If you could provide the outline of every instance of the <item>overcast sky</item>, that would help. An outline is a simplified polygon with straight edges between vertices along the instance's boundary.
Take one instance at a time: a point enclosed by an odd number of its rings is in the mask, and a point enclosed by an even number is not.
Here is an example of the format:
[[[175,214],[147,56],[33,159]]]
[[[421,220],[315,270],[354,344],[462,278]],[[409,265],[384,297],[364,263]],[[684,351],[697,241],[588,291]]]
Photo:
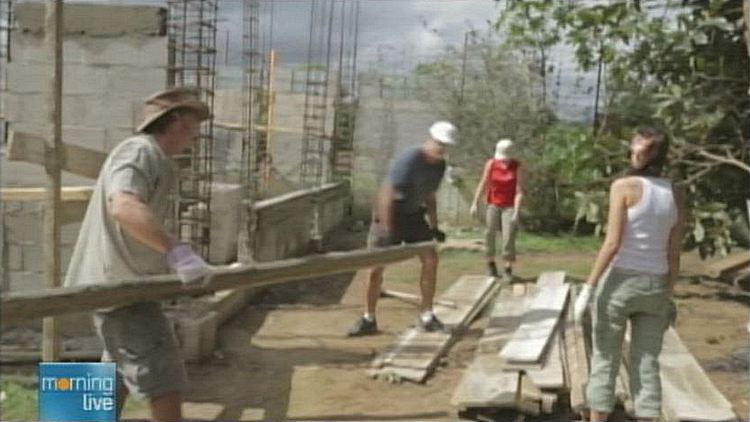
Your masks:
[[[494,20],[498,15],[497,3],[493,0],[360,0],[360,26],[358,55],[360,66],[367,66],[368,62],[378,60],[378,48],[385,59],[394,60],[404,54],[413,62],[436,55],[449,44],[457,45],[463,42],[464,33],[471,29],[487,29],[487,20]],[[273,5],[273,45],[278,51],[282,65],[302,63],[306,60],[310,26],[310,9],[312,0],[274,0]],[[225,63],[225,46],[228,32],[229,36],[229,64],[241,64],[242,37],[242,0],[219,0],[218,63]],[[165,5],[165,0],[82,0],[95,3],[124,4]],[[263,0],[261,21],[267,24],[270,20],[271,0]],[[336,0],[338,17],[341,0]]]

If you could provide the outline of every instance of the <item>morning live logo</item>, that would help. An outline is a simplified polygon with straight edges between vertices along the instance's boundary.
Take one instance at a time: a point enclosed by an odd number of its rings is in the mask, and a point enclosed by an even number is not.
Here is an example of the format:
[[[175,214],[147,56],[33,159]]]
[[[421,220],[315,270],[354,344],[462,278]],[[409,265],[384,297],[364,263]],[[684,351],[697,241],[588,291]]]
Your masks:
[[[63,421],[86,421],[107,422],[116,420],[116,368],[114,363],[39,363],[39,420],[44,422]]]

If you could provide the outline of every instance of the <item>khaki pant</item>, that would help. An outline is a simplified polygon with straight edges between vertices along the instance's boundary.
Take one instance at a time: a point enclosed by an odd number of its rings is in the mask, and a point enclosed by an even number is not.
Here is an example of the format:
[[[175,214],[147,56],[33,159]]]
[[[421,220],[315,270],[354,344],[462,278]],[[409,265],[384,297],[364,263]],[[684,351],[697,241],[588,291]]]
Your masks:
[[[514,209],[513,207],[499,207],[492,205],[488,205],[486,212],[486,229],[485,233],[486,257],[490,258],[494,258],[496,249],[495,245],[497,232],[500,228],[502,237],[501,250],[503,259],[510,261],[514,261],[516,256],[515,241],[517,227],[512,220]]]
[[[661,412],[661,387],[658,358],[661,351],[664,333],[668,326],[671,297],[665,276],[650,275],[612,267],[602,278],[597,287],[593,307],[593,328],[592,332],[593,350],[587,396],[591,410],[611,413],[615,402],[615,382],[620,366],[623,339],[628,320],[631,326],[629,358],[630,392],[634,400],[636,417],[647,418],[659,417]]]

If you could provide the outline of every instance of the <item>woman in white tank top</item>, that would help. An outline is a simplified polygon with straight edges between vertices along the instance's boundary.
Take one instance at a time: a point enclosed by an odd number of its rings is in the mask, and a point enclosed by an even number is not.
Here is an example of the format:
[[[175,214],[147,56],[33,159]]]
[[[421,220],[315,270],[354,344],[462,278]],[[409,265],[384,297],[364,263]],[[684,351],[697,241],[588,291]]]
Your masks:
[[[642,128],[637,131],[630,144],[630,169],[627,175],[614,181],[610,189],[610,204],[606,237],[593,266],[591,272],[574,305],[574,313],[577,321],[581,320],[593,292],[594,302],[592,313],[592,340],[593,350],[587,396],[591,413],[590,421],[605,421],[614,406],[615,379],[619,370],[623,340],[627,323],[631,326],[629,357],[631,395],[634,399],[636,417],[640,420],[657,420],[661,412],[661,389],[658,360],[664,332],[668,327],[673,307],[671,297],[679,269],[679,256],[684,227],[684,192],[673,188],[671,181],[661,176],[667,157],[669,145],[667,136],[654,128]]]

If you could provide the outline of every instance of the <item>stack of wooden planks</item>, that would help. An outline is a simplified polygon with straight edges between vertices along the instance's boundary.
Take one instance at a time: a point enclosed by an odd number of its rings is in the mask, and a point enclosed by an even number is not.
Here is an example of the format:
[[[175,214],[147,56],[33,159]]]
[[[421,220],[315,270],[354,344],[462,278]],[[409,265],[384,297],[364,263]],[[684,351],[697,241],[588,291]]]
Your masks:
[[[500,284],[493,277],[465,275],[461,277],[441,295],[435,306],[435,315],[446,325],[446,332],[425,332],[416,327],[409,328],[391,345],[375,358],[369,371],[369,375],[392,382],[409,381],[420,383],[424,382],[463,331],[492,299],[500,288]],[[450,303],[456,306],[446,306],[439,303]]]
[[[535,284],[517,284],[501,290],[495,300],[482,337],[479,341],[474,360],[465,372],[452,397],[452,404],[458,408],[459,417],[479,420],[488,419],[496,420],[523,415],[558,418],[562,420],[581,419],[586,406],[586,387],[589,375],[589,353],[590,333],[581,325],[573,322],[571,305],[578,292],[578,286],[566,284],[564,272],[542,273]],[[668,421],[736,421],[737,417],[728,401],[713,385],[696,360],[682,342],[674,329],[670,328],[665,335],[663,351],[660,357],[663,401],[663,420]],[[628,417],[634,417],[634,405],[629,390],[629,377],[627,355],[624,351],[615,387],[618,406]]]
[[[562,330],[570,286],[564,282],[565,274],[561,272],[548,272],[540,275],[537,284],[517,284],[502,290],[496,299],[473,361],[453,394],[452,404],[458,407],[460,415],[472,418],[478,415],[494,415],[500,410],[507,410],[530,415],[551,414],[557,411],[562,392],[567,394],[566,371],[563,365],[563,356],[567,354],[567,339],[563,338]],[[585,356],[577,363],[585,365]]]

